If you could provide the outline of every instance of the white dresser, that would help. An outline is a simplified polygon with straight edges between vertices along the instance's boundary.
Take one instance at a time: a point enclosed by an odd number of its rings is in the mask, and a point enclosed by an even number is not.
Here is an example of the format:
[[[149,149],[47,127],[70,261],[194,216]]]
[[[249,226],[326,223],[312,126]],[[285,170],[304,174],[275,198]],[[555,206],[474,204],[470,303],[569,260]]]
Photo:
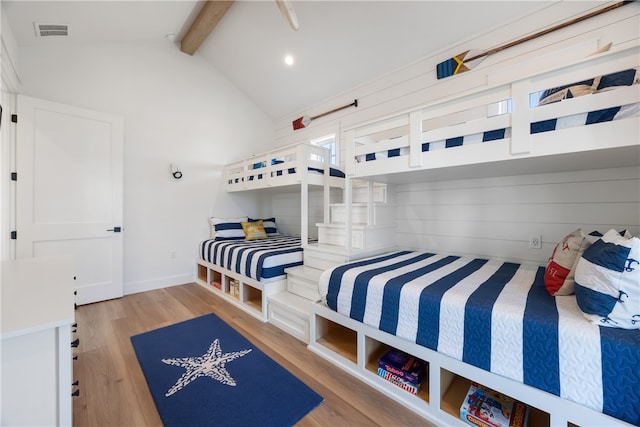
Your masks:
[[[74,321],[74,270],[72,257],[42,257],[2,262],[1,305],[1,368],[0,425],[5,426],[72,426],[72,325]]]

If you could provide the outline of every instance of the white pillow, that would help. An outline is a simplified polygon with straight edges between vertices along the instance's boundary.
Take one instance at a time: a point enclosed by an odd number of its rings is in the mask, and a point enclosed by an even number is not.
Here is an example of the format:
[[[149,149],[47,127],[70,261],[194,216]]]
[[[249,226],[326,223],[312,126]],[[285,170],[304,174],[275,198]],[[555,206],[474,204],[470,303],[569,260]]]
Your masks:
[[[218,224],[230,222],[238,222],[236,223],[246,222],[248,218],[247,217],[231,218],[223,218],[211,217],[207,220],[209,220],[210,228],[210,238],[215,240],[216,234],[215,226]]]
[[[586,318],[597,325],[627,329],[640,329],[640,238],[622,236],[615,230],[609,230],[604,236],[587,248],[577,264],[575,275],[575,290],[577,303]]]

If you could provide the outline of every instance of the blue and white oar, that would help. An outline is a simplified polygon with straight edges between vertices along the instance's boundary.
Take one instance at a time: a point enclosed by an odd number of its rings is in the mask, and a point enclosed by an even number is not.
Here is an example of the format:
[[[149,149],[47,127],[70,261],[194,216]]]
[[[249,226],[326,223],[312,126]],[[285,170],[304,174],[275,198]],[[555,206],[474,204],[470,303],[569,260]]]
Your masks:
[[[488,56],[506,49],[531,40],[582,21],[610,11],[629,3],[633,3],[633,0],[629,1],[621,1],[608,6],[585,15],[557,25],[547,29],[497,47],[481,53],[478,51],[466,51],[437,64],[437,78],[441,79],[465,72],[471,69]]]

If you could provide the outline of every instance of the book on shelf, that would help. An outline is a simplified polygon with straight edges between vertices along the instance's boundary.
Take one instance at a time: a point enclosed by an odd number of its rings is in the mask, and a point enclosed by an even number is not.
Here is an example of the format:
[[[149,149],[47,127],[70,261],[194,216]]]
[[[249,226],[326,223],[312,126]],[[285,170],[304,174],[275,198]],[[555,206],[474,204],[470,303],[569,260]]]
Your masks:
[[[421,390],[422,383],[416,384],[406,381],[399,377],[389,372],[384,369],[379,367],[378,370],[378,375],[387,381],[415,395]]]
[[[510,397],[486,387],[476,383],[471,383],[470,387],[460,408],[460,418],[467,423],[474,426],[485,427],[526,427],[528,421],[529,407],[525,404]]]
[[[379,360],[378,367],[398,377],[404,381],[417,385],[422,383],[426,377],[427,369],[427,363],[422,360],[400,350],[392,348],[383,355]]]

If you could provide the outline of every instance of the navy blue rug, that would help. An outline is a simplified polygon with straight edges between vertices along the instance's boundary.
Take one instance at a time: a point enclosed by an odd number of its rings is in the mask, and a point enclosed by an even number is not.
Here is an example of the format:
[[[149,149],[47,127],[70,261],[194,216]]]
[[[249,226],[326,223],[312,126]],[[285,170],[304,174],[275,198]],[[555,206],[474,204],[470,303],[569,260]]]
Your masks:
[[[249,341],[214,314],[210,314],[131,337],[132,343],[164,426],[292,426],[323,401],[322,397],[254,346]]]

